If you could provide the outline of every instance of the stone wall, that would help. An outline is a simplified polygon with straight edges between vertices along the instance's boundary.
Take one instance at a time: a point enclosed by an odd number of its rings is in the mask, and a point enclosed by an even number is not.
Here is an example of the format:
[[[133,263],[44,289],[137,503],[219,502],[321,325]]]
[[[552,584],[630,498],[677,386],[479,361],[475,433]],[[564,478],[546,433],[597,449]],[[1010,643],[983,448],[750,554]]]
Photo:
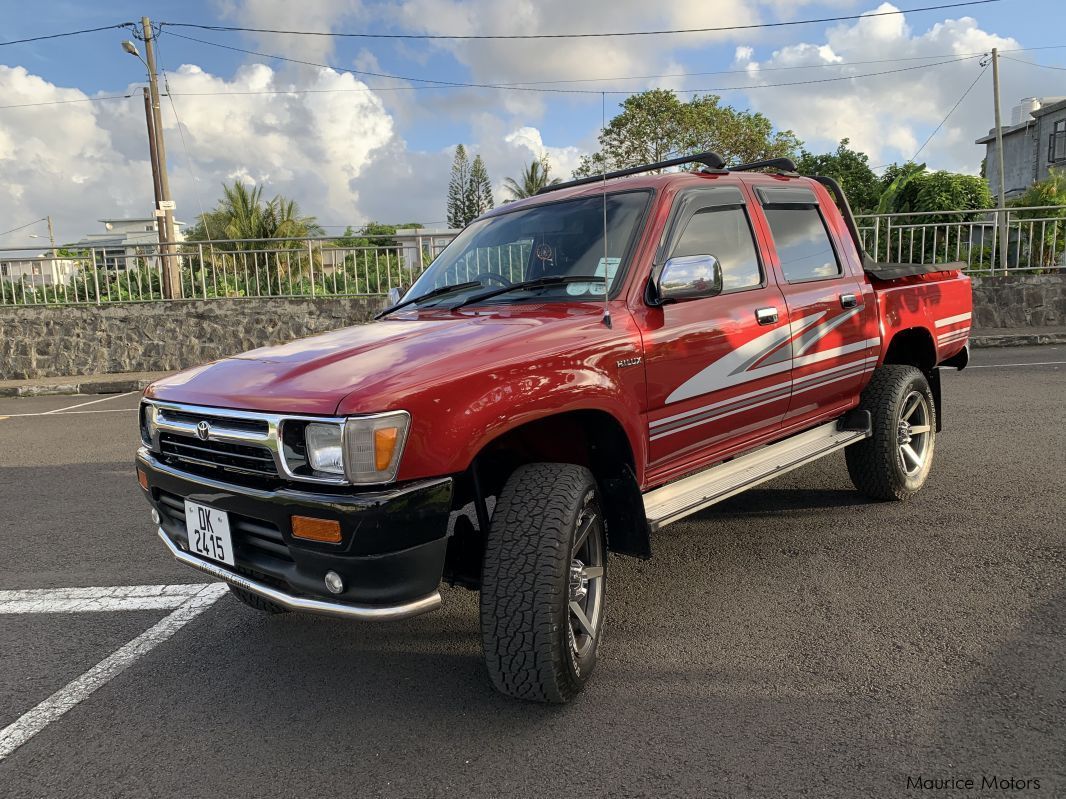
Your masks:
[[[983,329],[1033,327],[1066,325],[1066,274],[1061,273],[1038,275],[1016,275],[989,277],[974,277],[973,284],[974,319],[972,327]]]
[[[273,298],[61,306],[0,307],[0,380],[105,373],[177,370],[264,345],[278,343],[367,321],[383,302],[382,298],[287,299]]]
[[[278,298],[61,306],[0,307],[0,380],[109,373],[177,370],[268,344],[275,344],[353,324],[366,322],[384,301],[380,298],[284,299]],[[1066,324],[1066,274],[974,278],[974,328],[1034,327]]]

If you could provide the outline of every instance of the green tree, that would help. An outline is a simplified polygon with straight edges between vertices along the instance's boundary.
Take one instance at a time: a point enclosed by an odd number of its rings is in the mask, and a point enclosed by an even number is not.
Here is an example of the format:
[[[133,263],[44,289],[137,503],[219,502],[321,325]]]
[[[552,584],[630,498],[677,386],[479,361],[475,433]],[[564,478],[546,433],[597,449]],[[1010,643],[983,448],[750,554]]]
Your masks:
[[[1012,211],[1011,218],[1023,220],[1037,220],[1028,225],[1022,224],[1019,229],[1028,241],[1031,257],[1024,259],[1035,266],[1053,266],[1066,250],[1066,204],[1066,170],[1051,169],[1047,178],[1034,184],[1024,193],[1009,204],[1016,208],[1037,208],[1043,206],[1059,206],[1042,210]]]
[[[468,222],[494,207],[494,201],[490,179],[482,157],[478,154],[473,161],[467,193],[468,199],[468,206],[471,215]]]
[[[252,239],[256,240],[298,238],[321,235],[323,231],[313,216],[304,216],[295,201],[279,195],[268,201],[263,200],[263,187],[258,185],[250,187],[237,180],[231,185],[223,185],[223,196],[213,210],[200,215],[196,223],[185,233],[188,241],[201,241],[225,239]]]
[[[463,144],[458,144],[455,150],[448,189],[447,202],[447,223],[450,228],[458,229],[466,226],[471,218],[468,200],[468,194],[471,175],[471,168],[466,149]]]
[[[803,149],[796,163],[800,173],[807,175],[822,175],[834,178],[841,184],[855,213],[870,213],[877,207],[882,188],[880,180],[869,166],[869,158],[866,154],[848,147],[850,139],[842,138],[834,152],[815,155]]]
[[[517,179],[509,177],[504,180],[504,188],[515,200],[534,196],[542,189],[559,183],[560,179],[550,177],[551,169],[549,159],[545,156],[538,160],[534,160],[527,165]]]
[[[796,154],[802,144],[792,131],[776,131],[771,121],[760,113],[739,110],[722,103],[718,95],[693,96],[688,102],[681,102],[671,90],[654,89],[627,97],[622,104],[622,112],[613,118],[599,136],[599,151],[583,159],[573,176],[578,177],[630,167],[709,150],[719,153],[728,161],[751,161]]]

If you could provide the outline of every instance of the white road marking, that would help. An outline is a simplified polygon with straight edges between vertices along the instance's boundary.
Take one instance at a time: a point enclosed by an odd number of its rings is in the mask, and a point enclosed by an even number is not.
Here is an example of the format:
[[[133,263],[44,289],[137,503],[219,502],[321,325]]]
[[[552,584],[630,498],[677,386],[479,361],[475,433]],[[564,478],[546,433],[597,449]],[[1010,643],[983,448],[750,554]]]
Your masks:
[[[106,413],[136,412],[138,408],[121,408],[119,409],[107,409],[80,411],[70,411],[59,414],[63,416]],[[37,417],[48,415],[52,415],[52,412],[39,412],[37,413],[7,414],[0,418]]]
[[[0,591],[0,614],[105,612],[143,610],[170,610],[178,607],[191,597],[206,588],[208,584],[178,584],[174,585],[152,585],[20,590]]]
[[[53,722],[57,720],[129,667],[138,659],[171,637],[184,626],[206,610],[227,591],[223,582],[203,585],[196,594],[185,599],[182,604],[159,622],[100,662],[0,731],[0,762]]]
[[[126,393],[110,395],[102,398],[48,411],[42,413],[42,415],[50,415],[107,401],[128,396],[136,392],[131,391]]]
[[[971,365],[967,367],[968,369],[991,368],[1014,367],[1036,366],[1057,365],[1066,365],[1066,361],[1056,361],[1052,362],[1043,362],[1021,363],[998,364],[976,365]]]

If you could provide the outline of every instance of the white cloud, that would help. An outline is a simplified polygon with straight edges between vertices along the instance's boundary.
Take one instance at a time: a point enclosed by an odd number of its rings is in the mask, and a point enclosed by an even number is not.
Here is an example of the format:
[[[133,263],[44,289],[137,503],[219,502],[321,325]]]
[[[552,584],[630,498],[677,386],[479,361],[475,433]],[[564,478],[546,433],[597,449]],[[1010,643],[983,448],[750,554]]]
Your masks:
[[[977,58],[931,67],[847,81],[754,90],[746,92],[753,110],[762,111],[780,127],[793,129],[814,152],[832,149],[843,136],[851,139],[851,146],[869,153],[874,165],[911,158],[980,72]],[[738,52],[736,64],[762,84],[881,72],[988,51],[995,45],[1004,50],[1022,46],[1015,40],[982,30],[973,18],[963,17],[938,23],[921,32],[914,32],[902,14],[841,23],[828,29],[822,41],[797,43],[780,49],[761,62],[751,54]],[[987,73],[919,157],[933,168],[977,172],[984,149],[972,143],[992,127],[991,75]],[[1004,69],[1002,96],[1005,116],[1022,96],[1054,94],[1054,79],[1035,70]],[[806,70],[770,71],[775,68],[904,58],[929,59],[898,63],[876,63]],[[893,4],[883,2],[876,11],[893,10]]]

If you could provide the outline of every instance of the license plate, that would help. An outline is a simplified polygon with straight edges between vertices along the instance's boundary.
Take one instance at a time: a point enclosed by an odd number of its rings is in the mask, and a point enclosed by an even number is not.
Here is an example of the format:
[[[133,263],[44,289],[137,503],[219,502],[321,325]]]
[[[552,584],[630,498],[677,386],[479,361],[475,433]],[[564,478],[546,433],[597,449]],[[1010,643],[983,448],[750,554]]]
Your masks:
[[[219,510],[185,500],[185,512],[190,551],[195,554],[231,565],[235,565],[229,522],[227,513]]]

